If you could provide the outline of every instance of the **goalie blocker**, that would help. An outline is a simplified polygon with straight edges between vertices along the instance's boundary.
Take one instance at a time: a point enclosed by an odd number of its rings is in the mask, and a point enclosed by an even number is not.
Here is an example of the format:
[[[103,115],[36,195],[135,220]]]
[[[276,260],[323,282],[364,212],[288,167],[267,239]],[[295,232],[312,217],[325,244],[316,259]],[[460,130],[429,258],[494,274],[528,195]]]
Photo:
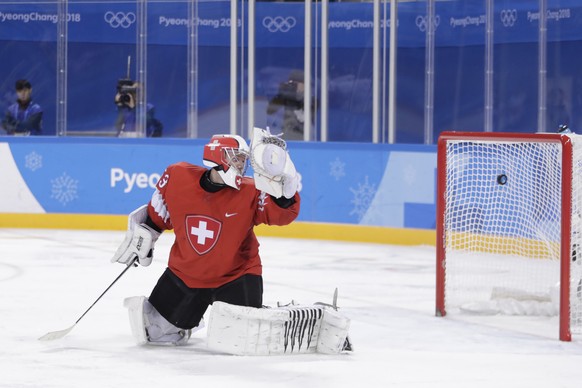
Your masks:
[[[256,308],[232,305],[222,302],[215,302],[210,313],[207,334],[208,347],[212,350],[238,355],[274,355],[312,353],[336,354],[344,350],[351,350],[348,335],[350,320],[331,307],[324,305],[316,305],[307,307],[299,306],[290,306],[274,308]]]

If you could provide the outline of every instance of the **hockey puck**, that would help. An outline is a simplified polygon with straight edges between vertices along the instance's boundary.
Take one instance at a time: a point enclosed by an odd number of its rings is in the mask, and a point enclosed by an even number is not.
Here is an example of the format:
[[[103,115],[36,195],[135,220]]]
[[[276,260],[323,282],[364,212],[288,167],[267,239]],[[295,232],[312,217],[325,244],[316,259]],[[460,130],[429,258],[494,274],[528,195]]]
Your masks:
[[[497,183],[500,185],[504,185],[506,184],[508,179],[506,175],[505,174],[501,174],[497,176]]]

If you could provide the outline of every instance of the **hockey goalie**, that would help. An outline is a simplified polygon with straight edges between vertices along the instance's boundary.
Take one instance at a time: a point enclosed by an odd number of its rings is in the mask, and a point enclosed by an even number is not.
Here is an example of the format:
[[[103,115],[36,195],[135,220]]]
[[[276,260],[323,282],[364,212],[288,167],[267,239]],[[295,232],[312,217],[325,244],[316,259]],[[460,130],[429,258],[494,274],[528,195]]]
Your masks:
[[[296,220],[300,207],[300,179],[283,140],[266,130],[254,128],[250,148],[242,137],[235,135],[214,135],[203,149],[203,163],[207,168],[183,162],[168,166],[159,181],[149,203],[129,214],[128,232],[111,261],[127,265],[135,261],[144,267],[151,264],[155,242],[164,230],[174,229],[175,240],[169,254],[168,265],[148,297],[140,296],[127,298],[124,303],[128,310],[132,334],[139,345],[186,345],[193,329],[200,327],[205,312],[211,306],[207,331],[207,344],[212,349],[233,354],[258,355],[319,352],[338,353],[346,348],[349,320],[332,307],[323,305],[304,307],[263,308],[262,267],[258,242],[253,229],[258,224],[287,225]],[[255,177],[244,177],[250,159]]]

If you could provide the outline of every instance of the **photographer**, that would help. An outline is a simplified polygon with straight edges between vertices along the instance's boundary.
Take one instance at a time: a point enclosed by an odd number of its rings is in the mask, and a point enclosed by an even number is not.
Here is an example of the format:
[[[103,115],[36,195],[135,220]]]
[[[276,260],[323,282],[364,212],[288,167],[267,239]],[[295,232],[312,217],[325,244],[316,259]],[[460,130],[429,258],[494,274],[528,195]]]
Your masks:
[[[304,140],[304,73],[300,70],[293,70],[290,74],[288,80],[279,85],[278,93],[270,100],[267,109],[267,115],[273,115],[283,107],[282,123],[281,128],[277,128],[276,124],[271,128],[274,133],[281,130],[286,140]],[[311,103],[312,119],[313,122],[315,110],[315,103]]]
[[[13,104],[9,106],[2,121],[2,127],[6,130],[6,134],[18,136],[40,135],[42,131],[42,121],[43,111],[41,107],[32,101],[32,87],[30,82],[25,79],[16,80],[15,88],[17,96],[17,101]]]
[[[136,135],[136,115],[137,95],[139,88],[138,83],[128,80],[119,80],[117,87],[117,93],[114,100],[118,108],[118,116],[115,123],[115,127],[119,137],[131,137]],[[155,117],[154,106],[148,103],[146,114],[146,137],[162,137],[163,124]]]

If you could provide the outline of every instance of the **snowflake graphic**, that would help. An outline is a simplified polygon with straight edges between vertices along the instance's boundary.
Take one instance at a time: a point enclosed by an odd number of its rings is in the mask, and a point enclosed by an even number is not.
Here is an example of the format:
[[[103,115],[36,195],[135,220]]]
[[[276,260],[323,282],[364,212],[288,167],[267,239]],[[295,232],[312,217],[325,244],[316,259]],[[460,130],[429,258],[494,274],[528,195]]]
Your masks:
[[[346,175],[345,172],[345,163],[341,162],[338,156],[334,161],[330,162],[330,176],[334,177],[337,180]]]
[[[357,189],[350,188],[350,190],[354,195],[354,199],[350,202],[354,204],[354,208],[352,210],[348,215],[356,215],[360,219],[364,216],[372,201],[376,192],[376,189],[374,185],[370,185],[368,177],[366,175],[364,184],[359,184]]]
[[[33,172],[42,167],[42,155],[39,154],[34,151],[32,151],[32,152],[26,155],[25,158],[25,167]]]
[[[77,189],[78,181],[73,179],[65,173],[55,179],[51,180],[52,188],[52,193],[51,198],[54,198],[58,201],[64,206],[78,197],[77,193]]]

